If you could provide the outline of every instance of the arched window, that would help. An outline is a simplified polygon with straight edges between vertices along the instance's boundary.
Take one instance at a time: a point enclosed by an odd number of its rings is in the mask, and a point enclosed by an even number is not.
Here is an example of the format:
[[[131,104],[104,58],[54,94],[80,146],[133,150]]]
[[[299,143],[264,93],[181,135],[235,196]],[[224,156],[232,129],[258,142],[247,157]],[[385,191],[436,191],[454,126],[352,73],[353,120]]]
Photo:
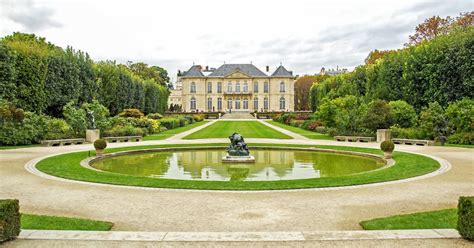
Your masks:
[[[240,92],[240,84],[241,83],[237,82],[235,88],[235,92]]]
[[[196,110],[196,101],[195,97],[192,97],[190,101],[190,109],[192,110]]]
[[[244,110],[248,110],[248,98],[244,98],[243,101],[243,108]]]
[[[235,101],[235,108],[236,110],[240,109],[240,98],[236,98]]]
[[[191,82],[190,89],[190,93],[196,93],[196,83],[195,82]]]
[[[232,98],[228,98],[227,103],[227,109],[232,109],[233,108],[232,105]]]
[[[218,98],[217,101],[217,107],[220,112],[222,109],[222,98]]]
[[[219,82],[217,84],[217,93],[222,93],[222,84],[223,83]]]
[[[230,82],[228,82],[227,87],[227,92],[232,92],[232,83]]]
[[[207,93],[212,93],[212,82],[208,82],[207,85]]]
[[[264,100],[264,109],[267,110],[269,109],[268,97],[265,97]]]
[[[243,92],[248,92],[248,84],[246,81],[243,85]]]
[[[268,93],[269,91],[269,83],[268,82],[264,82],[264,93]]]
[[[254,93],[258,93],[259,89],[258,82],[254,82],[253,85],[253,91]]]
[[[285,84],[282,80],[282,82],[280,82],[280,92],[285,92]]]
[[[258,99],[256,96],[254,99],[254,104],[253,102],[254,106],[254,110],[258,110]]]
[[[285,99],[286,98],[282,97],[280,99],[280,110],[284,110],[286,108],[285,105]]]
[[[208,111],[212,111],[212,98],[209,97],[207,100],[207,107]]]

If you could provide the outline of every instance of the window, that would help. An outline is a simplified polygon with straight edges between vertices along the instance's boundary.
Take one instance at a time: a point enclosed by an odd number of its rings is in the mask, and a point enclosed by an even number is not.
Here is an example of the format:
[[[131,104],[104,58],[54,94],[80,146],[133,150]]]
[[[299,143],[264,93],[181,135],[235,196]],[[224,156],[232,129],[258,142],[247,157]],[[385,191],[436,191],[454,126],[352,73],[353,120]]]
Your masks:
[[[196,83],[195,82],[191,82],[190,89],[190,93],[196,93]]]
[[[208,82],[207,85],[207,93],[212,93],[212,82]]]
[[[218,111],[221,111],[222,109],[222,98],[218,98],[217,101],[217,105]]]
[[[248,92],[248,84],[246,81],[243,85],[243,92]]]
[[[190,103],[190,109],[192,110],[196,110],[196,99],[193,97],[192,96]]]
[[[270,109],[269,108],[268,98],[266,96],[264,99],[264,109],[266,110]]]
[[[209,97],[207,100],[207,107],[208,111],[212,111],[212,98]]]
[[[285,84],[286,83],[282,82],[280,84],[280,92],[285,92]]]
[[[235,92],[240,92],[240,83],[237,82],[235,88]]]
[[[217,84],[217,93],[222,93],[222,84],[223,83],[219,82]]]
[[[254,98],[254,110],[258,110],[258,98]]]
[[[286,108],[285,105],[285,99],[286,98],[282,97],[280,99],[280,110],[284,110]]]
[[[229,98],[227,101],[227,109],[232,109],[232,98]]]
[[[240,109],[240,98],[236,98],[235,101],[235,109]]]
[[[268,82],[264,82],[264,93],[268,93],[269,91],[269,86]]]
[[[230,81],[227,86],[227,92],[232,92],[232,84]]]
[[[248,98],[244,98],[243,101],[243,109],[246,110],[248,109]]]
[[[254,82],[253,87],[253,89],[254,93],[258,93],[259,89],[258,84],[258,82]]]

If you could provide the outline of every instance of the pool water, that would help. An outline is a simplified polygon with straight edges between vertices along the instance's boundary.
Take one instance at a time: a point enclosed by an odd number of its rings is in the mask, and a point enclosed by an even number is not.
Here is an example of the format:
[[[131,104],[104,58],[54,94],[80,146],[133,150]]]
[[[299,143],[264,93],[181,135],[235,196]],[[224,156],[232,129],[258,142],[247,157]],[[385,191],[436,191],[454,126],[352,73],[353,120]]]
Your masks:
[[[384,166],[383,162],[375,159],[353,155],[322,152],[295,150],[282,150],[252,149],[251,153],[255,158],[255,163],[222,163],[222,157],[226,155],[226,151],[219,149],[207,149],[205,150],[163,151],[138,153],[109,157],[94,162],[90,165],[97,169],[104,171],[135,176],[188,180],[225,181],[267,181],[301,179],[344,176],[373,170]]]

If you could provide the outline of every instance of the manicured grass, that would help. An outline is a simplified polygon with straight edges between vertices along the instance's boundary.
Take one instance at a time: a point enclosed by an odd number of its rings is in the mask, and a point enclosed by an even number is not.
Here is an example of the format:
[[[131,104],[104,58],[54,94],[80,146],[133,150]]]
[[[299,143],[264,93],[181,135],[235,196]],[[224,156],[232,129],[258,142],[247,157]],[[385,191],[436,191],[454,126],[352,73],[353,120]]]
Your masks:
[[[80,161],[87,158],[89,151],[84,151],[54,156],[43,160],[38,163],[37,168],[41,171],[59,177],[77,180],[110,184],[165,188],[205,189],[224,190],[264,190],[329,187],[355,185],[395,180],[422,175],[439,169],[439,163],[431,158],[419,155],[401,152],[394,152],[393,157],[396,161],[395,165],[385,169],[372,171],[356,175],[348,176],[316,178],[310,179],[270,181],[230,181],[226,182],[218,181],[204,181],[182,180],[142,177],[95,171],[85,168],[80,165]],[[315,147],[325,149],[329,149],[362,152],[381,155],[381,151],[377,149],[335,146],[320,146],[290,145],[282,144],[278,145],[264,144],[249,144],[250,148],[260,146],[307,147]],[[220,146],[223,150],[228,144],[182,144],[178,145],[159,145],[115,148],[106,150],[107,153],[129,150],[137,150],[141,149],[200,146]]]
[[[216,138],[228,138],[232,133],[236,132],[240,134],[245,138],[262,138],[285,139],[291,139],[291,137],[286,135],[271,128],[266,126],[258,121],[217,121],[217,122],[203,129],[184,137],[184,139],[193,139]]]
[[[474,149],[474,145],[470,145],[458,144],[445,144],[445,146],[452,147],[468,148],[472,149],[473,147]]]
[[[96,231],[107,231],[111,229],[114,223],[109,222],[93,220],[75,218],[63,217],[51,216],[39,215],[25,214],[21,214],[21,228],[24,229],[54,230],[73,230]]]
[[[14,145],[10,146],[0,146],[0,150],[16,149],[21,148],[37,147],[41,145],[39,144],[33,144],[29,145],[22,145],[12,146]]]
[[[360,222],[360,225],[366,230],[380,230],[403,229],[441,229],[448,228],[457,229],[457,220],[458,216],[456,207],[452,209],[448,209],[436,211],[414,213],[410,214],[392,216],[388,217],[364,221]]]
[[[179,133],[187,131],[191,129],[205,124],[209,122],[207,121],[200,121],[202,122],[197,122],[185,126],[172,129],[156,134],[146,136],[142,139],[145,141],[150,140],[161,140],[166,139],[170,137]]]
[[[275,121],[266,121],[270,124],[287,130],[301,135],[310,139],[319,139],[330,140],[334,139],[330,136],[326,134],[322,134],[317,132],[315,132],[301,128],[288,125]]]

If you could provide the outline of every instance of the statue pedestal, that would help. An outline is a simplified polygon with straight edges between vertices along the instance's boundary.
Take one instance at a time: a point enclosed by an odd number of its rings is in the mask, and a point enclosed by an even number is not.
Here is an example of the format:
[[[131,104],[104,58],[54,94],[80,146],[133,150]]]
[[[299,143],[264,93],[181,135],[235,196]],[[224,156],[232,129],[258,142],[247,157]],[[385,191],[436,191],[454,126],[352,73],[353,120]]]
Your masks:
[[[255,161],[255,160],[254,156],[250,155],[246,156],[232,156],[227,154],[227,155],[222,158],[222,162],[231,163],[254,163]]]
[[[86,132],[86,142],[88,142],[92,143],[96,140],[100,138],[100,129],[87,129]]]
[[[386,140],[391,140],[391,133],[390,129],[378,129],[377,132],[377,141],[378,143],[382,142]]]

